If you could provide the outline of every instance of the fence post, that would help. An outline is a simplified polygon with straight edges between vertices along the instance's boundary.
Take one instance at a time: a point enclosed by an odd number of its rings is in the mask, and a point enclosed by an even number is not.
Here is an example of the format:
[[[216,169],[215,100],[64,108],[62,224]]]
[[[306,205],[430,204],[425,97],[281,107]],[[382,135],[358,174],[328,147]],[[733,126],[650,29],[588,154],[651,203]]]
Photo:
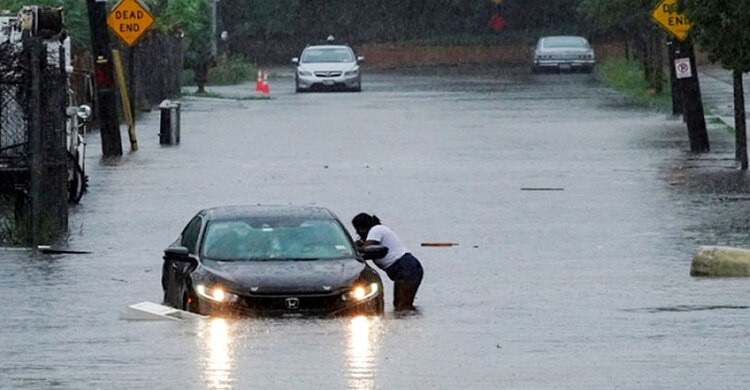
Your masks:
[[[25,64],[29,73],[26,82],[28,97],[27,105],[29,157],[29,192],[30,234],[28,240],[32,248],[37,248],[39,244],[55,241],[61,233],[67,230],[68,217],[67,212],[67,157],[65,147],[65,110],[67,94],[66,76],[63,64],[47,65],[47,46],[36,38],[26,38],[23,43]],[[65,53],[61,51],[60,58],[64,57]]]
[[[29,76],[26,81],[26,86],[28,93],[27,113],[28,119],[29,164],[30,232],[28,239],[32,248],[36,248],[39,244],[40,229],[41,195],[43,162],[42,157],[42,139],[40,85],[41,87],[41,60],[44,49],[43,45],[35,39],[28,38],[23,41],[24,53],[24,60]]]

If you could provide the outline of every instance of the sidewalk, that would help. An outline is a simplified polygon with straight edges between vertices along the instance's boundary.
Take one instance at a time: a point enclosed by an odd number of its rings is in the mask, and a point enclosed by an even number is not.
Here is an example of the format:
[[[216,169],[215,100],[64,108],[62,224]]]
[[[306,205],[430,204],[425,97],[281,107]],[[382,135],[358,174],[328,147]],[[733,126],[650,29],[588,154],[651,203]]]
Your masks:
[[[719,65],[703,65],[699,67],[699,80],[704,108],[710,112],[708,116],[718,118],[729,126],[735,129],[734,108],[734,92],[732,72],[723,68]],[[745,74],[743,78],[745,101],[746,106],[745,111],[750,113],[750,74]]]

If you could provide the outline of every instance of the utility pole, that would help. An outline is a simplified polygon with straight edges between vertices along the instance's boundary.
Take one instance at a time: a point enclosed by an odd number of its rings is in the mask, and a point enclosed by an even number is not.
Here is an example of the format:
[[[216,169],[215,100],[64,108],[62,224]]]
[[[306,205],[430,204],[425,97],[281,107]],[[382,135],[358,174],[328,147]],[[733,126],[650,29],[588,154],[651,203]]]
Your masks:
[[[654,21],[675,38],[670,45],[670,67],[675,68],[669,73],[672,75],[673,113],[678,113],[677,106],[681,102],[683,117],[687,125],[691,152],[696,153],[704,153],[710,151],[709,141],[707,133],[699,82],[693,46],[689,33],[692,25],[686,16],[678,12],[677,0],[660,0],[651,14]],[[676,101],[676,96],[680,96],[680,102]]]
[[[113,72],[112,53],[109,38],[109,33],[106,21],[106,0],[87,0],[87,5],[94,58],[95,84],[97,95],[97,103],[102,143],[103,157],[116,157],[122,155],[122,148],[119,124],[117,117],[116,97]]]
[[[210,35],[211,53],[215,59],[217,55],[217,4],[219,0],[208,0],[210,8],[211,15],[210,20]]]
[[[675,63],[674,52],[673,48],[675,44],[674,39],[670,39],[667,41],[669,58],[668,61],[670,72],[670,81],[672,101],[672,114],[675,116],[683,116],[684,111],[683,108],[682,95],[682,91],[678,87],[676,76],[675,66],[671,65]]]
[[[691,152],[696,153],[702,153],[709,152],[710,148],[704,114],[704,109],[701,94],[692,40],[688,39],[683,41],[673,42],[672,48],[674,61],[671,65],[675,67],[676,78],[678,86],[681,92],[683,111],[688,130]]]

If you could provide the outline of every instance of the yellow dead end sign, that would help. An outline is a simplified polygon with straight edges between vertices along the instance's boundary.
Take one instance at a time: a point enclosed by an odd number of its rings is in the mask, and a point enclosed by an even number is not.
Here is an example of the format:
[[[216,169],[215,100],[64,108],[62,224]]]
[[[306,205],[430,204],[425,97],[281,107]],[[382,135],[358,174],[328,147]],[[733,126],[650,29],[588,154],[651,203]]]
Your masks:
[[[154,22],[154,18],[146,8],[141,4],[139,0],[122,0],[112,9],[107,18],[107,23],[111,30],[128,46],[132,46],[141,36]]]
[[[677,8],[677,0],[661,0],[652,13],[653,20],[663,28],[679,40],[682,41],[686,39],[692,26],[688,19],[684,14],[678,13]]]

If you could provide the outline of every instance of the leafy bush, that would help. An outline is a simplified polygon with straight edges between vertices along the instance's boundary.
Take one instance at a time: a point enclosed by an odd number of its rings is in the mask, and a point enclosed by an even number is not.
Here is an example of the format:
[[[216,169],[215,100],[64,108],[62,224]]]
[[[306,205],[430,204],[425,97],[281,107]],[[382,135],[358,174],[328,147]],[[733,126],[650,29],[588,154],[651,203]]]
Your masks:
[[[195,80],[195,72],[191,69],[183,69],[181,73],[181,86],[194,86],[196,85]]]
[[[256,67],[241,58],[230,58],[228,59],[220,59],[217,63],[217,65],[209,70],[208,81],[208,85],[229,85],[236,84],[255,79]]]
[[[209,70],[208,81],[207,85],[230,85],[237,84],[255,79],[257,70],[256,66],[247,62],[241,58],[232,58],[230,59],[220,59],[215,66]],[[181,76],[181,86],[195,86],[195,72],[191,69],[183,69]]]

